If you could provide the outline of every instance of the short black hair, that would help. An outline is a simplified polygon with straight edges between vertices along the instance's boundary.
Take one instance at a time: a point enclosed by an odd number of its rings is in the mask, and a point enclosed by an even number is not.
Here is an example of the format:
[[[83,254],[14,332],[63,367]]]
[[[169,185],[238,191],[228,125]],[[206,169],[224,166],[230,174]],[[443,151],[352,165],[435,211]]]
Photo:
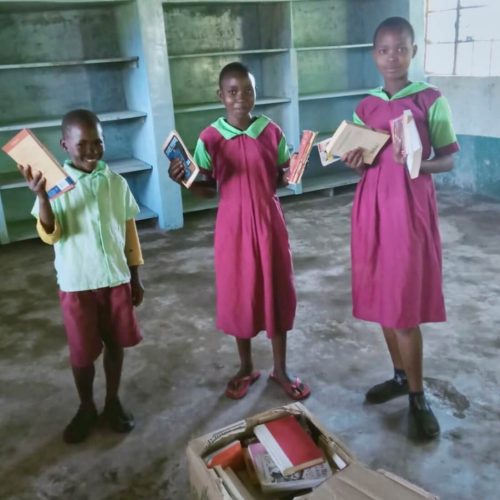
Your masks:
[[[414,30],[412,26],[408,20],[404,18],[395,16],[397,17],[390,17],[381,22],[376,29],[373,38],[373,45],[375,45],[378,36],[381,30],[386,30],[403,31],[407,31],[410,35],[412,43],[413,44],[415,40],[415,35]]]
[[[100,121],[96,114],[91,111],[84,109],[75,109],[65,114],[62,120],[61,130],[64,137],[66,133],[71,126],[77,125],[84,125],[94,127],[100,126]]]
[[[221,88],[223,80],[230,75],[236,75],[245,77],[249,77],[253,82],[254,80],[253,76],[248,67],[240,62],[232,62],[223,67],[219,75],[219,88]]]

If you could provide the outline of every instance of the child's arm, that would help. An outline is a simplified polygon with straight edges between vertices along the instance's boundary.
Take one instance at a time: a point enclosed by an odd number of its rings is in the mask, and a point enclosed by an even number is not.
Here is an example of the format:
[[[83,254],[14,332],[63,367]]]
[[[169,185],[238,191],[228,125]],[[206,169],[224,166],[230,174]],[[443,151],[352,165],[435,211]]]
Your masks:
[[[214,198],[217,194],[216,184],[214,180],[205,178],[204,180],[194,181],[189,190],[195,195],[206,198]],[[177,158],[171,161],[168,172],[171,179],[180,184],[184,176],[184,168],[181,160]],[[204,175],[200,172],[199,177]]]
[[[429,160],[423,160],[420,168],[420,172],[425,173],[431,174],[438,173],[447,172],[452,170],[454,166],[454,160],[452,154],[447,154],[449,155],[437,156]]]
[[[19,170],[27,182],[29,189],[37,195],[39,206],[39,212],[37,220],[37,231],[40,237],[45,243],[52,244],[56,243],[60,239],[61,233],[60,228],[55,217],[47,194],[45,188],[46,181],[41,172],[37,171],[33,172],[30,165],[24,166],[19,164]]]
[[[366,167],[363,158],[363,152],[362,148],[357,148],[348,152],[341,158],[343,162],[355,171],[360,175],[362,175]]]
[[[125,241],[125,252],[131,275],[131,280],[132,302],[135,307],[142,303],[144,294],[144,289],[139,274],[139,266],[144,263],[140,244],[137,232],[136,224],[134,219],[131,219],[126,222]]]

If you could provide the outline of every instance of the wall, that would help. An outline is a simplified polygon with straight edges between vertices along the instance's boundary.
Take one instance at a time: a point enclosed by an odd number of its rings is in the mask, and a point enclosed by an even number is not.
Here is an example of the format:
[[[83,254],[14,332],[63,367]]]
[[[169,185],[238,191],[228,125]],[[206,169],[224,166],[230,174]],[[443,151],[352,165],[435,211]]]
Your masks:
[[[498,116],[500,109],[500,77],[429,77],[430,83],[437,85],[449,101],[452,109],[455,128],[457,133],[461,148],[460,152],[456,157],[455,167],[452,172],[436,176],[437,185],[455,186],[468,191],[500,199],[500,123]]]

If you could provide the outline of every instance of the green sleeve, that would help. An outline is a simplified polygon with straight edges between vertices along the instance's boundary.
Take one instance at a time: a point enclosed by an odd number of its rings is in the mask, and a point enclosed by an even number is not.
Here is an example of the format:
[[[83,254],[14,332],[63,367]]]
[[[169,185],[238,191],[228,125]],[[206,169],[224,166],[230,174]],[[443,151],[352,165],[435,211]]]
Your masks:
[[[283,165],[289,161],[290,157],[290,155],[286,139],[284,135],[282,134],[280,142],[278,146],[278,158],[277,165],[279,166]]]
[[[451,111],[448,102],[444,96],[439,96],[431,106],[428,111],[428,120],[431,143],[434,150],[438,150],[446,146],[448,146],[457,142],[456,134],[455,134],[452,123]]]
[[[353,114],[353,122],[356,124],[361,125],[365,125],[365,124],[361,119],[355,111]]]
[[[195,162],[201,169],[210,170],[212,169],[212,161],[210,156],[206,149],[204,142],[199,138],[196,145],[194,154],[194,158]]]

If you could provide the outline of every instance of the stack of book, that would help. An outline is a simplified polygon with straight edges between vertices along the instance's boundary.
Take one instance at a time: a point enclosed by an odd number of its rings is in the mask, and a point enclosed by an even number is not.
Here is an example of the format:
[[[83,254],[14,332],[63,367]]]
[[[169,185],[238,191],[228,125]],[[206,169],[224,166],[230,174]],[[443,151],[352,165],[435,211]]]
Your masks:
[[[310,490],[318,486],[332,475],[332,470],[325,458],[322,450],[313,440],[308,432],[292,414],[278,419],[258,425],[254,429],[254,436],[245,441],[234,441],[204,458],[208,468],[214,468],[232,497],[238,500],[269,499],[288,494],[294,496],[300,491]]]

